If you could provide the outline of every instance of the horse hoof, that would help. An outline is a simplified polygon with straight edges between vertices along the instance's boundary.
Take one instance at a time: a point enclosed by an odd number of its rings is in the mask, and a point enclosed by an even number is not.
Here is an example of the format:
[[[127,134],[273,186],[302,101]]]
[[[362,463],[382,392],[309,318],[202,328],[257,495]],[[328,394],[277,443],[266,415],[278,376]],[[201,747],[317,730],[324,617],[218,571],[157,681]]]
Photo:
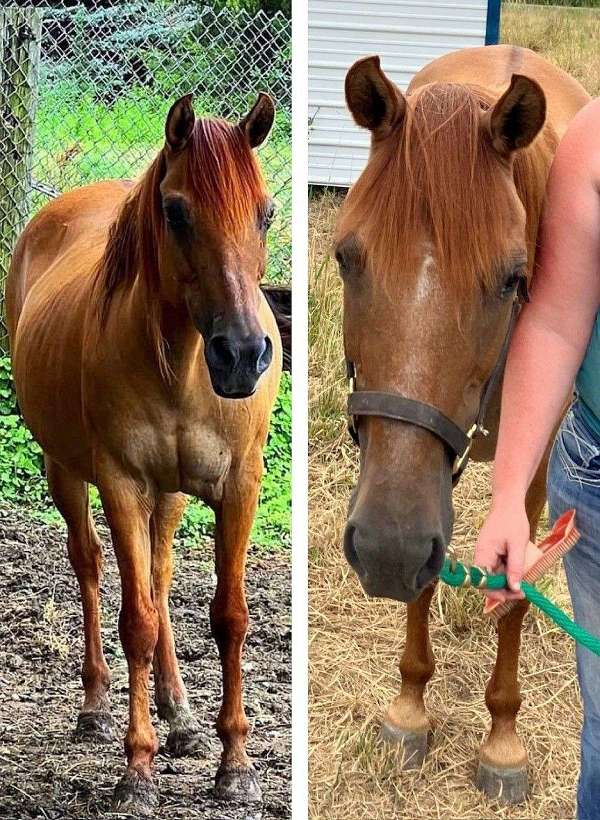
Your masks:
[[[262,794],[256,770],[251,765],[244,767],[229,767],[221,765],[217,772],[215,780],[215,796],[220,800],[230,802],[258,802],[262,800]]]
[[[158,791],[152,779],[134,770],[127,770],[114,789],[112,805],[112,811],[130,814],[134,816],[152,817],[158,805]]]
[[[423,764],[428,750],[429,738],[427,732],[414,732],[405,730],[385,720],[381,727],[380,736],[383,741],[389,744],[401,747],[402,751],[401,768],[405,770],[419,769]]]
[[[511,769],[493,766],[487,763],[479,762],[476,778],[476,785],[488,798],[512,805],[524,803],[528,794],[528,776],[526,766]]]
[[[76,729],[74,734],[76,739],[80,740],[107,743],[113,741],[113,720],[110,712],[100,711],[89,711],[85,712],[80,712],[78,716]]]
[[[183,728],[174,728],[169,731],[165,746],[168,753],[173,757],[181,757],[191,755],[196,752],[205,749],[204,737],[198,727],[187,727]]]

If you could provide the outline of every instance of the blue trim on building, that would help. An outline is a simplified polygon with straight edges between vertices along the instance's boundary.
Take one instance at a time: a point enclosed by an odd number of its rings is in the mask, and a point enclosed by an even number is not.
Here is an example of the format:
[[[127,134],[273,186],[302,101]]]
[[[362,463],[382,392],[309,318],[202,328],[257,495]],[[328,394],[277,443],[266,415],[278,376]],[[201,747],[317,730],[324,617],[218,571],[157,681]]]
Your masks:
[[[485,43],[487,45],[493,45],[497,44],[499,40],[500,18],[500,12],[501,0],[488,0]]]

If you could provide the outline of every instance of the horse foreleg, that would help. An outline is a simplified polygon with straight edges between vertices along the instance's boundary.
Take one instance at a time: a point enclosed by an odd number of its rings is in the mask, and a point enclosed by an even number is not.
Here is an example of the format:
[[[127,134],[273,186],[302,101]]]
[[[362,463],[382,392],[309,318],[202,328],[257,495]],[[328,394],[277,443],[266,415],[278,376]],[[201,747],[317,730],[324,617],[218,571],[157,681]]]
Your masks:
[[[148,687],[151,667],[159,629],[158,614],[152,598],[151,581],[151,548],[149,524],[153,503],[143,496],[134,482],[114,475],[99,483],[100,494],[110,529],[121,578],[121,608],[119,618],[119,632],[129,671],[129,725],[125,740],[127,769],[114,791],[114,810],[137,815],[153,814],[159,795],[152,778],[152,762],[158,748],[157,736],[150,720]]]
[[[526,798],[528,789],[527,764],[527,753],[515,730],[516,717],[521,704],[520,690],[518,680],[518,661],[522,623],[529,605],[527,601],[517,601],[513,607],[498,623],[498,644],[496,661],[493,673],[486,689],[486,702],[492,721],[490,732],[480,751],[480,761],[476,781],[479,788],[492,798],[509,803],[520,803]]]
[[[480,750],[480,760],[476,781],[479,788],[490,797],[511,804],[521,803],[526,799],[528,791],[527,754],[515,728],[517,714],[521,704],[520,689],[518,679],[518,666],[522,623],[529,606],[528,601],[517,601],[513,607],[498,623],[498,644],[496,661],[493,673],[486,689],[486,702],[492,721],[490,732]],[[546,498],[546,473],[550,449],[549,447],[529,488],[526,499],[526,508],[529,521],[531,541],[535,540],[537,526]]]
[[[223,695],[222,704],[216,723],[217,732],[223,745],[221,762],[216,775],[215,786],[217,797],[226,800],[261,800],[261,791],[256,773],[246,753],[246,742],[249,726],[243,706],[241,661],[242,651],[248,625],[248,609],[245,596],[245,567],[248,542],[257,504],[260,477],[262,473],[262,458],[253,469],[245,465],[245,474],[229,477],[222,500],[216,511],[216,532],[215,536],[217,587],[210,611],[212,633],[218,646],[223,675]]]
[[[399,744],[402,748],[402,764],[404,769],[419,768],[422,764],[426,754],[431,725],[425,709],[424,698],[425,687],[433,674],[435,666],[429,635],[429,608],[436,584],[434,582],[423,591],[417,600],[407,605],[407,620],[405,648],[400,663],[400,669],[402,681],[400,693],[390,704],[382,726],[382,738],[389,742]]]
[[[153,598],[158,614],[159,622],[158,638],[154,654],[155,699],[159,718],[168,722],[170,729],[166,743],[167,750],[175,757],[190,754],[201,745],[200,727],[190,710],[185,687],[180,672],[177,660],[169,610],[169,596],[173,572],[172,546],[173,538],[186,506],[186,500],[184,494],[163,494],[158,500],[151,518]]]
[[[84,691],[84,702],[77,719],[76,737],[101,741],[112,740],[112,720],[108,695],[110,684],[110,672],[104,656],[102,643],[99,583],[102,569],[102,548],[90,514],[87,484],[71,474],[51,459],[46,458],[46,473],[51,494],[68,527],[67,549],[70,561],[79,583],[83,614],[85,651],[81,674]]]

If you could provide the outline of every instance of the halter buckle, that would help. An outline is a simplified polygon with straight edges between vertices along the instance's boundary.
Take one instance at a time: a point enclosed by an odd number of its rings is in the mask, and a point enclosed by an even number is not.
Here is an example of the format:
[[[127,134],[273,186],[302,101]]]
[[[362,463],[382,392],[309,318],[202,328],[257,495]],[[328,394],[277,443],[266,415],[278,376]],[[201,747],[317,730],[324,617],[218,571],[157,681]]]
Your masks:
[[[480,428],[478,423],[474,423],[468,431],[467,430],[466,436],[469,441],[464,451],[461,455],[456,457],[453,466],[452,475],[455,476],[460,474],[464,469],[468,460],[473,443],[474,437]],[[488,431],[485,431],[484,435],[488,435]]]
[[[354,362],[350,360],[346,359],[346,374],[350,393],[354,393],[356,389],[356,372]],[[355,421],[355,417],[353,415],[349,415],[347,421],[347,428],[351,438],[356,445],[359,445],[358,433]]]
[[[346,374],[348,382],[350,392],[354,392],[356,389],[356,372],[354,362],[346,359]]]

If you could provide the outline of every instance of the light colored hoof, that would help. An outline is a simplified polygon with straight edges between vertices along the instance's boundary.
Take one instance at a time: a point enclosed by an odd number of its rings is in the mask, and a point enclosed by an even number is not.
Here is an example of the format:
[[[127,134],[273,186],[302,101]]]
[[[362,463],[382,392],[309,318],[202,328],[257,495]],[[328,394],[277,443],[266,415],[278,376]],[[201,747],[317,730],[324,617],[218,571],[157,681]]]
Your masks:
[[[253,766],[249,765],[244,767],[228,766],[221,764],[215,778],[215,795],[218,800],[229,802],[257,803],[262,801],[262,794],[257,774]]]
[[[427,753],[429,742],[429,735],[425,732],[415,732],[403,730],[399,727],[387,721],[384,721],[380,731],[380,736],[383,741],[392,745],[401,747],[402,751],[402,759],[401,766],[403,770],[419,769],[422,765],[425,759]]]
[[[74,740],[80,740],[101,743],[110,743],[113,739],[113,720],[109,711],[81,711],[78,716],[76,728],[74,734]]]
[[[487,797],[505,804],[515,805],[525,802],[529,791],[527,768],[524,766],[520,768],[512,769],[492,766],[491,764],[480,762],[476,777],[476,785]]]
[[[114,789],[112,807],[113,811],[137,818],[142,817],[154,817],[159,803],[158,790],[152,779],[134,770],[127,769],[124,775]]]

